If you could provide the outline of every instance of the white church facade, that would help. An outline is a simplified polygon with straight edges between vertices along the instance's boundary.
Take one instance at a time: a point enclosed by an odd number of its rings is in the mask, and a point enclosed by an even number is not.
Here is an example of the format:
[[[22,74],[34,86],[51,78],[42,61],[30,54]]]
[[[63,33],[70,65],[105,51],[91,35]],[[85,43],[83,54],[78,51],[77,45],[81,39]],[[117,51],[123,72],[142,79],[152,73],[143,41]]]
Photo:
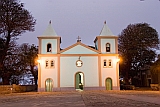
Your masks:
[[[118,90],[120,89],[119,80],[119,70],[118,47],[118,37],[113,35],[109,28],[108,27],[105,22],[99,36],[95,37],[94,43],[96,47],[93,47],[83,44],[79,38],[78,39],[76,43],[62,50],[60,47],[61,39],[61,37],[57,35],[52,26],[50,22],[46,30],[43,35],[38,37],[39,46],[38,63],[39,61],[38,68],[38,91],[54,91],[77,90]]]

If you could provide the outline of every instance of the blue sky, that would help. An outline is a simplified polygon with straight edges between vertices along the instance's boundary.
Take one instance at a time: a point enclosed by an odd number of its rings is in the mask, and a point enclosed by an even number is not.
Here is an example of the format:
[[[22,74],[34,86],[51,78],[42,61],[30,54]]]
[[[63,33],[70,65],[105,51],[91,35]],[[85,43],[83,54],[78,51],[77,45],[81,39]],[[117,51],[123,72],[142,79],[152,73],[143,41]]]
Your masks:
[[[27,32],[23,34],[22,35],[17,42],[18,42],[18,44],[26,43],[38,45],[38,41],[37,36],[41,36],[47,27],[49,23],[50,19],[52,21],[52,25],[58,35],[61,36],[62,40],[61,47],[65,48],[75,43],[76,43],[77,38],[79,35],[82,39],[82,43],[86,44],[87,45],[93,45],[94,47],[94,42],[95,37],[99,35],[102,28],[105,20],[106,20],[107,24],[113,33],[115,35],[116,35],[120,34],[123,29],[127,27],[127,25],[135,23],[139,23],[144,22],[148,23],[160,33],[160,1],[158,0],[146,0],[142,1],[138,0],[21,0],[22,3],[24,3],[26,9],[30,11],[33,16],[37,21],[34,32]]]

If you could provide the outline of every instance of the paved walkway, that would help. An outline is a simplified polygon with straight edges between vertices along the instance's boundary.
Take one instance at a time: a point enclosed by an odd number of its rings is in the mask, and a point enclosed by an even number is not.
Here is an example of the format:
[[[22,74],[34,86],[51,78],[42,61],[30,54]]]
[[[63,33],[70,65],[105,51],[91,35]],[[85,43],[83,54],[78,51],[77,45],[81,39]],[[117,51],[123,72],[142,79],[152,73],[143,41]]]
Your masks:
[[[8,94],[4,95],[0,95],[0,107],[160,107],[160,91],[81,91],[83,92],[77,91],[79,92],[52,92],[48,93],[46,92],[38,93],[40,92],[18,93]]]

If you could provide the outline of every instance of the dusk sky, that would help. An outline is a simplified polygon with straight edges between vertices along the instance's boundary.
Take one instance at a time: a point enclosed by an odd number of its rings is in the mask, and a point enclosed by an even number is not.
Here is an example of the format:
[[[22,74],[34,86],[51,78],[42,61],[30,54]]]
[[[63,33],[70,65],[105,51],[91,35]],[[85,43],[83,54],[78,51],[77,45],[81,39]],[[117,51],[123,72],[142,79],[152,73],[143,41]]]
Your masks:
[[[80,36],[82,40],[82,44],[83,43],[87,45],[93,45],[94,47],[94,42],[95,37],[99,35],[102,28],[105,20],[106,20],[108,26],[111,30],[114,35],[117,35],[130,24],[145,22],[151,25],[151,27],[155,28],[160,35],[160,1],[158,0],[146,0],[142,1],[138,0],[21,0],[22,3],[24,3],[26,9],[31,12],[31,13],[36,20],[35,32],[27,32],[23,34],[17,42],[18,42],[18,44],[26,43],[38,45],[38,41],[37,36],[41,36],[47,27],[49,23],[50,19],[52,21],[52,25],[57,34],[57,35],[61,36],[62,41],[61,46],[61,48],[65,48],[75,43],[76,43],[77,37]]]

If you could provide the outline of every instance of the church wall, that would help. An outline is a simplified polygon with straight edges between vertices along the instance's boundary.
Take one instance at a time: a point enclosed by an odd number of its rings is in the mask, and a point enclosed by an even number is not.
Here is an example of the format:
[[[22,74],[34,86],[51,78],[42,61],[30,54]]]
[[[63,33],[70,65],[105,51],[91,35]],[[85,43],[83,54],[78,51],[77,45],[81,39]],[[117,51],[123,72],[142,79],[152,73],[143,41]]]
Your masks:
[[[113,87],[117,87],[117,82],[118,82],[117,78],[118,80],[117,75],[118,77],[117,70],[117,57],[115,56],[103,56],[105,57],[101,57],[101,68],[102,82],[102,86],[105,87],[105,84],[106,78],[111,78],[112,80]],[[104,62],[104,60],[107,60],[107,64],[108,64],[108,60],[111,59],[112,59],[112,67],[105,67],[103,66]]]
[[[47,82],[49,87],[53,79],[53,87],[52,91],[74,90],[75,90],[75,85],[78,90],[79,88],[79,82],[83,83],[82,78],[84,78],[84,85],[83,89],[86,90],[92,90],[96,89],[105,90],[106,85],[105,83],[107,78],[111,78],[112,80],[113,90],[115,89],[119,89],[119,63],[117,62],[118,56],[118,38],[117,36],[113,36],[106,25],[105,25],[100,34],[100,36],[97,36],[94,42],[96,47],[96,49],[91,48],[84,44],[78,39],[77,43],[74,44],[62,50],[60,48],[61,37],[57,36],[55,32],[51,32],[49,31],[54,31],[51,26],[51,22],[48,28],[47,32],[45,32],[45,35],[38,37],[39,41],[39,53],[38,58],[40,61],[38,65],[38,91],[45,91],[45,83],[46,79],[52,79]],[[110,43],[110,52],[106,53],[106,43]],[[52,69],[50,65],[51,64],[50,60],[54,60],[54,66]],[[75,66],[77,61],[79,66],[80,65],[81,65],[81,60],[84,64],[80,67]],[[49,62],[49,67],[46,68],[46,60],[50,61]],[[106,67],[102,66],[104,65],[104,60],[107,60],[107,65]],[[107,66],[109,65],[109,60],[112,60],[112,65],[111,67]],[[77,84],[75,84],[75,80],[77,81]],[[47,43],[48,45],[48,50],[47,47]],[[109,48],[107,48],[108,50],[109,51]],[[78,73],[78,75],[75,74]]]
[[[97,87],[99,86],[98,82],[99,84],[98,73],[98,57],[96,56],[84,56],[80,57],[80,60],[84,62],[83,63],[82,67],[77,67],[76,64],[77,59],[78,61],[79,56],[75,56],[65,57],[64,56],[60,58],[60,66],[61,64],[60,71],[60,82],[61,86],[59,87],[75,87],[75,74],[78,72],[82,72],[84,75],[84,87]]]
[[[115,43],[115,39],[101,39],[101,51],[102,53],[106,53],[106,43],[110,43],[111,47],[111,53],[116,53],[115,49],[116,51]]]
[[[40,62],[41,66],[41,88],[45,88],[45,82],[47,78],[51,78],[53,81],[53,87],[57,87],[57,74],[58,68],[57,70],[58,66],[58,63],[57,65],[58,59],[57,57],[41,57],[41,64]],[[49,66],[50,66],[50,61],[53,60],[54,60],[55,64],[54,62],[55,65],[54,68],[50,68],[50,67],[49,68],[45,68],[45,61],[48,60],[49,62]]]
[[[47,54],[47,44],[50,43],[51,43],[52,47],[52,52],[48,52],[54,54],[58,53],[57,52],[57,40],[55,39],[43,39],[42,42],[41,50],[42,50],[41,54]]]

